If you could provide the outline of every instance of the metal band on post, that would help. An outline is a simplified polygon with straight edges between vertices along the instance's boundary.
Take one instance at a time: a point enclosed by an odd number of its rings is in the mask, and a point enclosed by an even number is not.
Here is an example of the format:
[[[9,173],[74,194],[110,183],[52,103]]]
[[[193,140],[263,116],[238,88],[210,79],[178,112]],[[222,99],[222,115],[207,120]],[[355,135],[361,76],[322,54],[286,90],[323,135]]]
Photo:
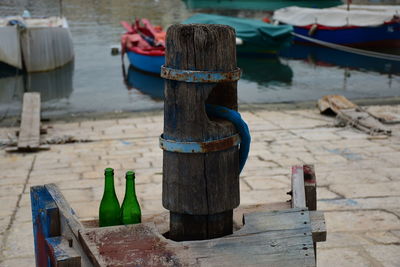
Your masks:
[[[166,151],[180,153],[206,153],[220,151],[228,149],[234,146],[239,145],[241,140],[239,135],[237,134],[221,139],[203,142],[180,142],[172,140],[168,140],[163,138],[162,134],[159,139],[160,143],[160,148]]]
[[[241,72],[240,68],[236,68],[235,70],[226,72],[221,71],[202,71],[182,70],[174,69],[163,66],[161,68],[161,77],[167,79],[171,80],[182,81],[190,83],[213,83],[228,82],[232,82],[236,81],[240,79]]]

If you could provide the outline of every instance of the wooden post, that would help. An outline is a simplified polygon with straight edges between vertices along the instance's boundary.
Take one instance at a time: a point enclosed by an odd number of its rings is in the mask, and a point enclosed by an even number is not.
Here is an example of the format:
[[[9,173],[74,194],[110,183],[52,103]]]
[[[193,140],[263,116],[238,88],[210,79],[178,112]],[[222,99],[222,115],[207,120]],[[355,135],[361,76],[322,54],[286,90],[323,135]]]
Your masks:
[[[163,206],[170,211],[170,228],[169,237],[174,240],[198,240],[224,236],[232,233],[232,210],[239,205],[239,169],[238,146],[232,146],[227,149],[202,153],[179,153],[164,150],[163,163]],[[231,109],[237,110],[237,81],[219,82],[202,81],[192,82],[165,78],[164,132],[163,138],[180,142],[202,142],[222,139],[236,134],[235,127],[228,121],[208,117],[205,110],[205,103],[224,106]],[[228,73],[236,70],[236,56],[235,33],[232,27],[221,25],[191,24],[189,25],[174,25],[169,28],[167,34],[166,67],[175,70],[181,74],[183,70],[221,72]]]

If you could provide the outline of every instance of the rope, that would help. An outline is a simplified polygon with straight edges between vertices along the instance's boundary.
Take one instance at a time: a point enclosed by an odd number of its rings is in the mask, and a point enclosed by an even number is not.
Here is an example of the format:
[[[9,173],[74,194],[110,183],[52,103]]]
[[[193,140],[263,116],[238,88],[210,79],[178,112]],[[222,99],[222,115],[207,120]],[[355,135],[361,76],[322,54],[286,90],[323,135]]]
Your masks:
[[[239,172],[240,174],[247,160],[249,152],[251,139],[249,128],[245,122],[241,117],[240,113],[222,106],[206,104],[206,110],[207,114],[220,118],[226,119],[233,123],[241,138],[239,153]]]
[[[334,49],[365,56],[395,61],[400,61],[400,57],[399,55],[395,55],[365,50],[336,44],[319,40],[292,32],[293,35],[299,38],[324,46]]]

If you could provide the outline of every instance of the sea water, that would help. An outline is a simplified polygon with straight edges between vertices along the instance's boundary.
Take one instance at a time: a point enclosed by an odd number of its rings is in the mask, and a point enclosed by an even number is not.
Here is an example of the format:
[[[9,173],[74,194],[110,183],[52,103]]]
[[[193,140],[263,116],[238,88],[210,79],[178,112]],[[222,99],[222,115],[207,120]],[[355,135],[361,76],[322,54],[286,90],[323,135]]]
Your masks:
[[[117,1],[95,0],[90,1],[78,0],[55,1],[51,0],[2,0],[0,6],[0,16],[20,14],[27,8],[33,16],[56,15],[61,14],[67,18],[73,39],[75,54],[75,61],[62,68],[49,72],[24,75],[12,69],[0,66],[0,118],[19,114],[23,92],[31,91],[41,91],[43,116],[77,116],[84,113],[130,112],[163,108],[163,80],[156,76],[146,74],[129,67],[129,63],[125,57],[125,77],[120,56],[111,56],[111,47],[119,44],[119,40],[124,31],[119,22],[124,20],[131,21],[135,18],[149,18],[153,24],[167,27],[172,24],[181,22],[196,12],[188,9],[184,2],[179,0],[121,0]],[[271,58],[270,55],[238,56],[238,65],[243,69],[243,75],[238,84],[238,92],[239,102],[243,104],[255,104],[306,101],[315,101],[325,94],[340,94],[352,99],[400,97],[400,63],[396,62],[353,55],[324,48],[304,46],[297,46],[293,49],[283,50],[278,58]],[[210,7],[205,12],[261,19],[271,13],[258,11],[237,11],[214,10]],[[399,53],[390,49],[387,53]]]

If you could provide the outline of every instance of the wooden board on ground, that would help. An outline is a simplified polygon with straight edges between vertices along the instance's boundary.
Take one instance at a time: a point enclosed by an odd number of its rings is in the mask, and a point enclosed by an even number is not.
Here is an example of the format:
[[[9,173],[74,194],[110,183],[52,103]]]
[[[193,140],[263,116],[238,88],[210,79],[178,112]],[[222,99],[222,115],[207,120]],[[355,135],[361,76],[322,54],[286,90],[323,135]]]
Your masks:
[[[39,149],[40,143],[40,93],[31,92],[33,93],[24,93],[23,101],[23,105],[21,119],[21,123],[18,141],[18,150],[23,151],[30,151]]]

